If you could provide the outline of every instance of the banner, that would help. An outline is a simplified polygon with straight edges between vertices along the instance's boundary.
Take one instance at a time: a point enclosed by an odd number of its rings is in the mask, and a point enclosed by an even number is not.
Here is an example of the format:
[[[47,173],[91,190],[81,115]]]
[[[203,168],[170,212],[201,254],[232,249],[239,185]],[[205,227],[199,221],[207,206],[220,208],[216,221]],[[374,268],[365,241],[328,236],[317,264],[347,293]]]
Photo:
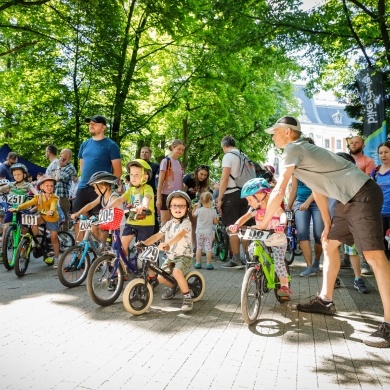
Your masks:
[[[365,139],[365,143],[364,154],[373,159],[377,165],[381,163],[380,162],[377,151],[379,145],[387,140],[387,135],[384,102],[384,98],[383,77],[382,73],[371,68],[367,68],[357,76],[357,80],[360,93],[361,101],[364,107],[363,135]]]

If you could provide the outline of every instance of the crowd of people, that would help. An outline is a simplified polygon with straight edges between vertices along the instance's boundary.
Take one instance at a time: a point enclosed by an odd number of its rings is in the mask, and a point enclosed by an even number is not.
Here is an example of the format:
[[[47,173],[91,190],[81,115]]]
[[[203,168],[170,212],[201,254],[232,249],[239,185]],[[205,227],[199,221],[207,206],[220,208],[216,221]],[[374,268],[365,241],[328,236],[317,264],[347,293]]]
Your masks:
[[[275,228],[275,236],[272,244],[277,273],[281,283],[277,292],[279,296],[288,297],[292,295],[284,262],[287,242],[281,217],[285,208],[294,209],[298,236],[306,266],[299,276],[307,278],[320,272],[320,258],[323,257],[323,283],[321,293],[308,303],[296,305],[299,311],[332,315],[337,311],[332,297],[334,288],[338,287],[337,276],[340,267],[350,267],[352,262],[355,273],[354,286],[361,293],[368,292],[361,275],[375,274],[384,308],[384,321],[376,332],[364,340],[367,345],[390,348],[390,264],[385,254],[389,253],[384,239],[386,230],[390,228],[390,143],[386,142],[379,147],[378,151],[382,164],[376,167],[374,162],[363,154],[364,142],[360,136],[349,139],[349,160],[315,145],[312,139],[303,138],[299,121],[288,116],[279,119],[266,133],[271,134],[276,147],[284,150],[284,170],[276,181],[273,167],[253,164],[253,177],[242,186],[237,185],[241,167],[241,157],[234,138],[228,135],[220,141],[223,152],[221,178],[211,185],[209,165],[198,165],[193,172],[185,174],[180,159],[187,147],[183,141],[176,139],[169,146],[169,153],[159,164],[151,161],[152,151],[147,145],[141,148],[139,157],[125,164],[127,173],[123,179],[122,163],[119,146],[105,134],[108,122],[104,116],[96,115],[86,119],[91,137],[82,143],[78,155],[80,166],[80,178],[72,164],[72,150],[62,149],[57,159],[58,150],[53,144],[46,147],[46,156],[49,162],[46,172],[37,178],[36,186],[28,182],[28,170],[17,162],[18,154],[11,152],[0,168],[0,192],[34,194],[32,200],[15,205],[3,218],[6,225],[10,220],[10,212],[35,205],[43,209],[42,218],[50,227],[55,254],[55,268],[58,261],[58,249],[54,244],[60,225],[60,210],[65,214],[62,229],[69,230],[70,219],[74,219],[83,214],[98,213],[101,208],[124,207],[130,209],[122,235],[122,243],[126,251],[134,238],[147,245],[159,241],[159,248],[167,253],[163,267],[177,279],[183,298],[182,311],[190,311],[193,305],[184,276],[193,265],[198,269],[202,268],[202,252],[206,255],[206,270],[213,270],[212,256],[213,226],[221,219],[229,234],[231,260],[223,268],[242,269],[250,257],[249,242],[241,241],[236,233],[239,227],[255,225],[261,229]],[[168,284],[162,299],[173,299],[173,287]],[[151,283],[168,282],[150,274]],[[106,234],[103,230],[100,234],[101,244],[105,244]],[[80,241],[78,227],[75,223],[75,240]],[[344,258],[340,261],[340,246],[343,246]],[[311,231],[315,240],[312,252]],[[358,252],[364,257],[361,267]]]

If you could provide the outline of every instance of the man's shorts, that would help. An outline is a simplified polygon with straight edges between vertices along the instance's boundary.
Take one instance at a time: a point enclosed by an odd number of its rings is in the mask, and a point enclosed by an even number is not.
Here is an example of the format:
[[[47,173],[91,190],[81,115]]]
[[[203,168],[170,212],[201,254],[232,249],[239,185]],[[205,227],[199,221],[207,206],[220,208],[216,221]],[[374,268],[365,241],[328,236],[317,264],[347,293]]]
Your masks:
[[[244,198],[242,199],[240,198],[241,192],[239,190],[232,193],[224,194],[223,198],[222,207],[222,221],[223,225],[228,226],[233,224],[242,216],[247,213],[249,208],[247,200]],[[249,221],[243,225],[250,225]]]
[[[85,188],[80,188],[77,190],[75,199],[73,200],[72,209],[73,213],[75,213],[82,209],[84,206],[91,202],[95,200],[98,196],[92,186],[89,186]],[[98,215],[101,208],[100,202],[96,207],[89,211],[90,214]]]
[[[191,269],[193,263],[193,259],[190,257],[183,256],[179,256],[174,259],[174,261],[167,259],[164,262],[161,267],[163,270],[170,274],[171,274],[174,268],[179,269],[182,271],[184,275]]]
[[[154,231],[154,226],[141,226],[131,225],[126,223],[123,231],[122,236],[128,236],[132,235],[136,236],[136,240],[139,241],[143,241],[147,239],[153,235]]]
[[[345,205],[340,202],[337,202],[335,209],[331,227],[328,238],[333,240],[337,240],[351,247],[355,243],[358,252],[378,250],[384,250],[384,241],[382,223],[381,210],[383,202],[383,194],[381,189],[373,179],[366,182],[352,199]]]

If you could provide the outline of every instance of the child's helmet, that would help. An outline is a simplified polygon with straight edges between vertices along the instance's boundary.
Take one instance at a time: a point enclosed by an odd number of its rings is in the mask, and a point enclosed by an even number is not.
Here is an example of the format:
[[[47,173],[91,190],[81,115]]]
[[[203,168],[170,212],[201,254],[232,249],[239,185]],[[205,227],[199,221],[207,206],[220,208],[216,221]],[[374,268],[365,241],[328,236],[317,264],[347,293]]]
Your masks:
[[[141,168],[142,170],[142,175],[143,177],[141,181],[141,185],[145,184],[148,181],[144,179],[144,174],[147,173],[149,177],[149,180],[152,176],[152,170],[150,166],[145,160],[141,159],[135,159],[126,164],[126,168],[129,174],[130,172],[130,167],[133,166],[137,166]]]
[[[183,198],[186,200],[188,209],[191,207],[191,200],[187,193],[183,192],[185,191],[177,190],[179,191],[174,191],[169,194],[166,201],[166,205],[169,210],[170,208],[170,203],[173,198]]]
[[[246,182],[242,188],[241,193],[241,198],[244,198],[248,196],[252,196],[256,194],[257,193],[262,192],[269,193],[271,190],[270,186],[266,180],[262,178],[255,178]]]
[[[91,185],[95,184],[104,183],[115,184],[117,181],[117,177],[109,172],[105,171],[98,171],[92,175],[87,183],[87,185]]]
[[[28,174],[28,170],[27,168],[24,164],[20,163],[16,163],[12,165],[11,165],[10,169],[11,173],[15,170],[22,170],[25,175],[27,176]]]
[[[265,168],[274,175],[275,173],[275,168],[273,166],[269,165],[264,165],[264,169]]]
[[[44,182],[49,181],[53,181],[54,183],[54,187],[57,183],[55,179],[50,176],[46,175],[43,175],[39,181],[38,180],[37,187],[39,191],[41,188],[41,186]]]

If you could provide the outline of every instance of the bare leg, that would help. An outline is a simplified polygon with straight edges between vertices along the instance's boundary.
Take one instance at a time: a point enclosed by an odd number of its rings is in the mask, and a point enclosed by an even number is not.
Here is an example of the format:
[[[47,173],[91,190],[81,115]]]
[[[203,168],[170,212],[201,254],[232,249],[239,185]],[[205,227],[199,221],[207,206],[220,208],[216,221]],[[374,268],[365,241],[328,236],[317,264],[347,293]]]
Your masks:
[[[335,282],[340,268],[340,255],[339,248],[340,242],[336,240],[328,240],[328,242],[323,242],[323,251],[324,255],[323,268],[323,282],[320,297],[329,300],[333,300],[333,294]]]
[[[311,267],[312,265],[312,251],[311,247],[310,242],[309,240],[302,240],[300,241],[300,245],[302,252],[303,256],[308,267]]]

